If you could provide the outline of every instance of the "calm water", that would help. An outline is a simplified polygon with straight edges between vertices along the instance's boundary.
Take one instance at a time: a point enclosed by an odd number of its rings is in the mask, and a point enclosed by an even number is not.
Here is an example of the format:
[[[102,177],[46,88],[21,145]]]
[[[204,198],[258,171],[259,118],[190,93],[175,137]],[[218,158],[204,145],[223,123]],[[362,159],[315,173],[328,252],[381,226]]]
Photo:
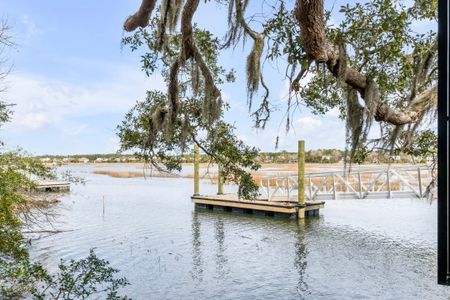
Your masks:
[[[126,276],[132,284],[123,291],[134,299],[450,299],[450,289],[436,285],[436,205],[418,200],[360,200],[328,201],[319,218],[310,218],[302,225],[296,221],[225,213],[215,213],[195,210],[189,199],[192,192],[192,179],[145,179],[141,178],[119,179],[86,173],[89,167],[71,167],[75,172],[84,176],[88,182],[83,186],[74,186],[71,193],[63,197],[59,228],[72,230],[33,241],[32,256],[43,261],[51,268],[57,264],[60,257],[67,259],[86,257],[90,248],[95,248],[97,254],[121,270],[120,275]],[[202,193],[214,193],[215,186],[205,183],[201,185]],[[103,217],[103,198],[106,212]]]

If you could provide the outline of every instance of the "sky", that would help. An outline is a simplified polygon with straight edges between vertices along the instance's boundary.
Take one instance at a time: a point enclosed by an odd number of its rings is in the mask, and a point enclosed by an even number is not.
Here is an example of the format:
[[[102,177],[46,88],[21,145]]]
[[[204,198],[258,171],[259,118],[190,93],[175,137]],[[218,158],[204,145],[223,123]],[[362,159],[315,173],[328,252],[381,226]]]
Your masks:
[[[121,40],[125,33],[122,28],[124,20],[140,6],[140,0],[82,0],[72,1],[50,0],[31,1],[27,0],[2,0],[0,4],[1,17],[12,26],[11,34],[17,46],[7,53],[8,62],[13,66],[7,80],[7,90],[1,96],[3,100],[15,104],[12,121],[0,129],[0,136],[10,150],[19,147],[34,155],[61,154],[113,153],[119,149],[119,141],[116,135],[116,128],[126,113],[136,102],[144,99],[146,90],[153,89],[166,90],[165,84],[159,75],[148,77],[141,71],[139,54],[121,47]],[[332,110],[324,116],[313,115],[307,108],[301,108],[294,116],[292,130],[286,135],[283,117],[287,104],[286,97],[289,86],[283,80],[284,67],[265,65],[264,74],[271,90],[271,101],[279,108],[265,130],[255,130],[248,112],[245,76],[245,66],[248,45],[243,48],[238,46],[235,50],[225,51],[219,60],[222,65],[236,70],[237,82],[222,86],[223,97],[230,105],[230,110],[225,113],[225,120],[235,125],[238,137],[263,151],[275,151],[275,138],[279,136],[279,150],[295,151],[298,139],[306,140],[306,149],[333,148],[343,149],[345,145],[345,127],[343,121],[339,120],[337,110]],[[225,34],[227,8],[212,2],[205,3],[201,0],[201,5],[193,20],[201,27],[207,28],[220,37]],[[428,27],[430,24],[416,24],[420,27]]]

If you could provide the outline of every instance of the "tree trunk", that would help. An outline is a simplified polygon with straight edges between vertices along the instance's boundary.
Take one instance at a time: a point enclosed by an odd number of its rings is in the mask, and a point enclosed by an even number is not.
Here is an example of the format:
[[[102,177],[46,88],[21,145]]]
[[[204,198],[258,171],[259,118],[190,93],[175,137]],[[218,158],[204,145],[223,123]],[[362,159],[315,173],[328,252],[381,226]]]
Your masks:
[[[324,13],[324,4],[323,0],[296,0],[295,16],[300,26],[301,38],[304,47],[308,58],[316,61],[319,63],[326,63],[327,67],[332,74],[349,85],[349,86],[358,91],[366,103],[366,107],[372,108],[375,120],[388,122],[394,125],[401,125],[417,122],[423,111],[433,105],[435,105],[436,99],[435,95],[436,90],[435,86],[419,95],[412,101],[410,106],[401,111],[395,110],[384,103],[377,98],[375,103],[368,103],[366,93],[370,79],[365,75],[350,67],[346,66],[342,75],[340,74],[340,63],[343,63],[340,58],[342,53],[339,46],[329,42],[325,34]],[[379,89],[375,82],[371,82],[375,85],[374,89]]]

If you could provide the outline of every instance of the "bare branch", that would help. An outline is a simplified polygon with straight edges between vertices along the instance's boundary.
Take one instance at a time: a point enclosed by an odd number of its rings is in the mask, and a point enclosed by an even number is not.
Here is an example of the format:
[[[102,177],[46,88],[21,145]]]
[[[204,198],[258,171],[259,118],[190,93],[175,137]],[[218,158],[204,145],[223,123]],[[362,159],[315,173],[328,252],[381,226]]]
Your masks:
[[[304,66],[303,63],[299,73],[296,77],[291,83],[292,90],[297,91],[299,91],[300,87],[300,81],[307,73],[310,67],[312,60],[310,59],[308,59],[306,64]]]

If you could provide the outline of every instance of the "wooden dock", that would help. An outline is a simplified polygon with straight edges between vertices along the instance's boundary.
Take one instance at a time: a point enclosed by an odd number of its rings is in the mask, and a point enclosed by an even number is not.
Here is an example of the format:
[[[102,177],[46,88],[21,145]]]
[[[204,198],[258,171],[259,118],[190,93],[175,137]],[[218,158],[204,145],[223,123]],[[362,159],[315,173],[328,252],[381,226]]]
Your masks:
[[[255,200],[247,200],[239,199],[236,194],[218,194],[216,195],[193,195],[191,198],[196,207],[200,209],[209,209],[215,211],[224,211],[275,217],[298,218],[302,218],[306,216],[312,216],[319,215],[319,209],[324,208],[324,202],[315,201],[313,202],[306,202],[305,205],[300,205],[295,201],[287,201],[284,197],[269,199],[260,198]]]
[[[60,192],[69,191],[70,189],[70,184],[69,182],[59,181],[41,180],[36,182],[36,190],[40,192]]]
[[[275,196],[269,192],[267,197],[261,197],[254,200],[244,200],[239,198],[237,194],[223,194],[223,186],[224,180],[220,163],[218,166],[218,187],[217,194],[213,195],[200,195],[199,190],[199,147],[196,143],[194,146],[194,194],[191,198],[196,207],[202,209],[209,209],[215,211],[221,211],[236,212],[266,216],[295,218],[302,219],[308,216],[314,216],[319,215],[319,209],[324,208],[324,202],[316,201],[305,201],[305,188],[304,184],[305,166],[305,143],[301,139],[298,143],[298,157],[297,184],[296,188],[298,191],[296,199],[292,199],[289,193],[280,197]]]

